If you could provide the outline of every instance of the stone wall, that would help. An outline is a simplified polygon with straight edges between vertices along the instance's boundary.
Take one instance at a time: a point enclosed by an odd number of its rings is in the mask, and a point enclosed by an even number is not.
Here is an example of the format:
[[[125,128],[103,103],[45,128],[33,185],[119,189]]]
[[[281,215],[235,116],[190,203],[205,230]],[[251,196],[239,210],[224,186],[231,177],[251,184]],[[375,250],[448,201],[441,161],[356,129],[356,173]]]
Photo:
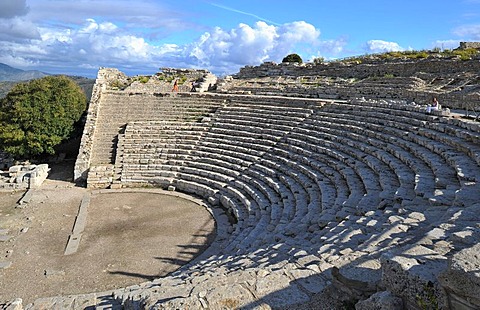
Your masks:
[[[451,108],[464,109],[479,106],[480,96],[478,81],[478,72],[480,72],[480,63],[479,59],[463,61],[456,59],[437,59],[382,61],[367,58],[363,63],[336,63],[311,64],[284,63],[278,64],[271,62],[264,63],[256,67],[248,66],[241,68],[239,73],[234,76],[233,82],[226,82],[220,91],[231,92],[235,89],[228,86],[238,81],[246,80],[271,79],[274,85],[275,79],[288,77],[293,83],[280,85],[277,90],[259,84],[255,89],[244,88],[249,94],[269,94],[300,96],[347,100],[362,97],[373,99],[401,99],[425,104],[430,102],[435,95],[443,105]],[[328,83],[304,83],[302,79],[328,78],[333,80]],[[408,81],[401,83],[406,79],[416,79],[420,81],[419,85],[414,85]],[[334,79],[351,79],[349,83],[335,81]],[[372,78],[379,81],[372,83]]]
[[[410,77],[420,72],[438,75],[439,76],[450,75],[462,72],[469,72],[476,73],[480,71],[480,61],[477,59],[462,61],[457,59],[445,59],[440,59],[407,60],[401,61],[383,61],[373,60],[369,62],[364,61],[360,64],[355,62],[347,63],[340,62],[322,63],[317,64],[309,63],[300,64],[294,63],[283,63],[277,64],[273,62],[266,62],[258,66],[244,66],[234,77],[241,79],[270,76],[322,76],[363,79],[369,77],[375,76],[382,77],[386,75],[393,75],[399,77]]]
[[[103,165],[99,166],[93,166],[89,168],[88,173],[88,181],[87,188],[94,188],[98,189],[103,188],[108,188],[111,184],[113,180],[114,171],[115,165]]]
[[[75,165],[74,172],[74,181],[77,182],[86,180],[89,166],[93,149],[93,144],[96,124],[100,107],[100,101],[102,90],[107,90],[107,82],[114,80],[126,80],[126,77],[123,73],[116,69],[100,68],[92,92],[92,96],[89,104],[86,122],[84,128],[79,151]]]
[[[460,49],[470,49],[468,48],[480,49],[480,42],[460,42]]]
[[[400,87],[382,87],[370,85],[352,86],[345,85],[327,86],[321,86],[310,88],[293,85],[287,88],[278,89],[268,88],[258,88],[249,90],[242,92],[254,95],[296,96],[310,98],[321,98],[335,100],[348,100],[363,97],[369,99],[385,99],[402,100],[405,102],[415,102],[419,104],[429,104],[435,95],[443,107],[458,108],[464,109],[468,106],[478,105],[480,102],[480,92],[467,94],[461,93],[442,93],[431,91],[411,89]]]

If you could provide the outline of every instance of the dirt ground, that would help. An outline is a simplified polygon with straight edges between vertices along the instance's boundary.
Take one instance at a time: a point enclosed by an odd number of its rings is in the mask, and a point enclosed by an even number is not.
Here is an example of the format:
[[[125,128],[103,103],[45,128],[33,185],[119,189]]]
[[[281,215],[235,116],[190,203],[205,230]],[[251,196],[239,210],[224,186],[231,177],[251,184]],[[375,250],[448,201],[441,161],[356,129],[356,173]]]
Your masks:
[[[70,234],[82,199],[89,190],[70,184],[73,161],[52,167],[50,176],[40,189],[35,191],[31,201],[22,208],[17,208],[17,202],[25,192],[7,193],[0,193],[0,241],[0,263],[11,262],[11,266],[5,269],[0,269],[0,305],[17,297],[22,298],[25,305],[41,297],[102,291],[140,283],[168,274],[189,261],[203,251],[214,238],[214,221],[209,212],[202,207],[190,201],[171,196],[149,193],[114,193],[92,194],[85,228],[77,253],[67,256],[63,255]]]

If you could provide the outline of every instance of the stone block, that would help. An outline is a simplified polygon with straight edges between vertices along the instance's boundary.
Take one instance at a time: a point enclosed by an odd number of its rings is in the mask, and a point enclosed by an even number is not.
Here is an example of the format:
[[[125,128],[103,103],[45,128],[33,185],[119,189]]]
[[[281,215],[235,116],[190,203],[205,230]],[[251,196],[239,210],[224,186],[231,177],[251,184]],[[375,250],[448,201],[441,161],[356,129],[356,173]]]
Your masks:
[[[382,276],[380,266],[381,268],[380,262],[375,259],[359,259],[353,263],[340,268],[336,267],[332,267],[332,277],[334,286],[353,297],[358,298],[364,298],[376,292]]]
[[[434,251],[420,245],[408,246],[399,249],[394,252],[388,252],[381,256],[382,274],[382,286],[404,300],[406,308],[445,308],[447,304],[446,296],[443,290],[440,286],[437,280],[437,276],[447,268],[447,260],[445,256],[440,255]]]
[[[438,279],[443,288],[446,290],[450,305],[455,309],[480,309],[480,244],[477,244],[469,248],[462,250],[451,257],[448,262],[448,268],[439,275]]]
[[[403,303],[402,299],[394,295],[388,291],[382,291],[371,295],[368,299],[358,302],[355,306],[355,310],[400,310],[404,309],[403,307]]]

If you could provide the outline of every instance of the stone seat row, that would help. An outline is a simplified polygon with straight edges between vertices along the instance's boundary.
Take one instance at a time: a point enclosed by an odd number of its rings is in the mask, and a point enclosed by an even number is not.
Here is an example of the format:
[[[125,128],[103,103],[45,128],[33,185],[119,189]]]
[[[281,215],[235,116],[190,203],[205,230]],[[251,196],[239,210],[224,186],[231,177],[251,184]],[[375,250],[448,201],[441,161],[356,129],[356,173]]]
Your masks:
[[[417,144],[424,146],[433,152],[438,153],[447,160],[454,162],[459,162],[454,166],[465,165],[469,166],[474,160],[476,164],[472,166],[478,166],[479,156],[479,146],[466,139],[463,139],[430,129],[423,128],[424,124],[418,122],[409,118],[388,118],[388,115],[380,115],[376,114],[372,115],[367,113],[360,116],[352,116],[351,118],[364,121],[368,119],[370,123],[377,124],[384,126],[387,125],[404,131],[404,138],[408,139]],[[460,155],[464,152],[466,153],[465,162],[457,158],[448,157],[449,152]],[[470,175],[464,176],[468,179],[473,180],[478,171],[473,171]],[[329,110],[332,116],[330,117],[335,117],[336,111]],[[348,119],[347,115],[341,114],[344,118]],[[463,175],[469,169],[463,169]],[[364,125],[369,126],[368,121]]]
[[[360,158],[364,158],[368,161],[365,163],[377,171],[381,166],[376,162],[373,166],[369,162],[373,156],[379,159],[395,170],[395,175],[401,175],[410,174],[410,177],[404,175],[407,179],[402,182],[415,185],[415,193],[420,194],[429,191],[433,193],[435,185],[435,178],[433,173],[429,166],[419,159],[411,155],[410,152],[398,149],[397,145],[381,142],[370,137],[366,141],[364,135],[358,134],[354,134],[355,130],[345,125],[338,125],[328,124],[327,128],[320,125],[314,124],[322,132],[327,133],[329,140],[336,140],[340,143],[354,147],[354,152],[362,151],[363,155],[359,154]],[[402,164],[398,162],[400,161],[409,168],[408,169],[402,168]],[[380,149],[386,152],[380,152],[379,149]],[[411,170],[414,174],[411,173],[407,170]],[[340,126],[336,130],[335,126]],[[366,153],[370,157],[365,157]],[[346,127],[350,130],[345,130]]]
[[[239,117],[237,118],[229,116],[228,121],[229,126],[235,125],[240,126],[256,127],[260,127],[263,129],[269,129],[283,131],[288,131],[292,129],[292,127],[301,122],[304,119],[296,120],[289,120],[281,121],[269,119],[270,120],[257,118],[251,119],[249,117]],[[215,126],[221,126],[221,120],[215,120]]]
[[[388,144],[385,145],[384,149],[401,160],[407,165],[413,168],[417,173],[415,174],[419,177],[425,174],[431,173],[425,169],[431,168],[431,172],[435,174],[435,188],[445,188],[449,186],[453,188],[458,187],[458,181],[455,175],[455,168],[449,166],[440,156],[429,151],[419,145],[413,146],[406,143],[402,143],[402,138],[401,136],[395,141],[396,145]],[[406,146],[406,150],[399,150],[398,145]],[[372,144],[372,137],[367,141]],[[424,161],[427,164],[423,164],[420,160]],[[417,157],[412,156],[414,153]],[[449,167],[451,171],[447,171]],[[437,160],[434,159],[438,156]],[[351,128],[350,131],[354,131]],[[364,134],[365,130],[363,130]]]
[[[293,205],[295,203],[290,203],[290,205]]]
[[[362,182],[358,182],[358,178],[356,182],[351,182],[349,183],[356,184],[360,184],[358,183],[362,184]],[[221,184],[221,185],[217,187],[219,188],[224,188],[225,186],[225,184]],[[229,179],[228,179],[230,183],[233,180]],[[189,175],[190,174],[185,174],[185,176]],[[257,159],[253,159],[254,162]],[[357,192],[364,193],[360,191],[359,191]],[[233,154],[229,153],[231,154],[229,155],[235,155]],[[330,145],[329,147],[331,147]],[[221,155],[220,157],[222,157]],[[197,171],[196,173],[198,173]],[[358,194],[357,196],[359,196]],[[245,200],[244,198],[243,200]]]
[[[229,105],[223,108],[219,109],[218,113],[217,113],[219,117],[224,116],[232,118],[240,118],[244,117],[260,118],[263,120],[270,120],[274,121],[289,120],[295,120],[300,121],[311,114],[313,110],[309,108],[298,108],[294,110],[287,109],[280,106],[280,107],[273,105],[267,105],[252,104],[246,103],[241,105]],[[273,118],[269,117],[273,115]]]

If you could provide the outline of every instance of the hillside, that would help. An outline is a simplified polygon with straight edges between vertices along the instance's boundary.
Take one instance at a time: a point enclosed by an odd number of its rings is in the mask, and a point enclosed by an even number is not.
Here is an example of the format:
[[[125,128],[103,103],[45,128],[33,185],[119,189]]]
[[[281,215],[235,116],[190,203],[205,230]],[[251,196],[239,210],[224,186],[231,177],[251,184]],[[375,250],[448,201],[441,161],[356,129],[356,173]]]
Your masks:
[[[0,81],[22,81],[34,79],[49,75],[50,74],[42,72],[35,70],[27,70],[27,71],[15,68],[12,67],[2,63],[0,63]]]

